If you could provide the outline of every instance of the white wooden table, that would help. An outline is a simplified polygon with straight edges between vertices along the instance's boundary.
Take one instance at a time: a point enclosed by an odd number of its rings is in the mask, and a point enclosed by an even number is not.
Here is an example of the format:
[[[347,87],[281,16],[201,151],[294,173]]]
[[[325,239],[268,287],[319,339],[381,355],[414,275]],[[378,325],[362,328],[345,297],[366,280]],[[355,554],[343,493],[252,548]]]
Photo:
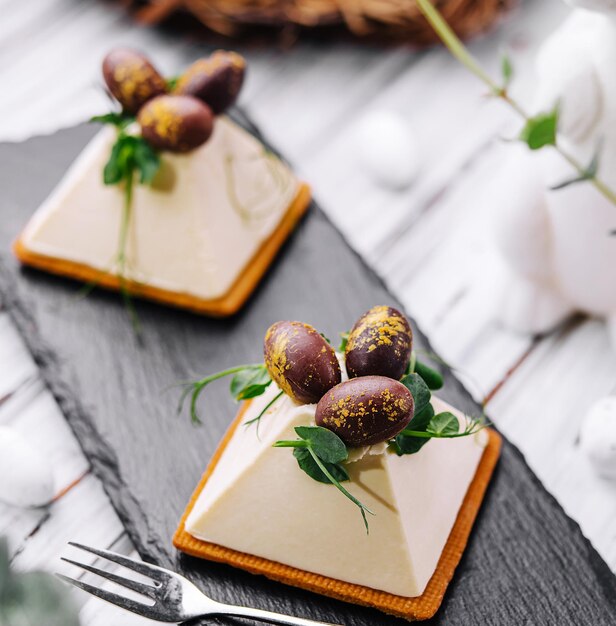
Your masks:
[[[592,319],[577,319],[540,340],[514,335],[502,328],[496,320],[490,298],[491,286],[499,280],[501,268],[488,238],[487,215],[499,208],[481,202],[488,181],[502,162],[504,147],[497,137],[512,134],[512,116],[500,103],[484,99],[481,86],[441,49],[418,54],[405,50],[382,50],[345,44],[302,44],[288,52],[247,50],[251,71],[241,103],[266,134],[313,186],[314,194],[348,240],[381,275],[446,360],[456,368],[477,399],[489,398],[486,410],[502,431],[522,449],[533,469],[616,572],[616,485],[597,478],[576,444],[580,417],[587,407],[579,404],[578,389],[585,384],[587,397],[606,395],[616,390],[616,356],[609,351],[604,324]],[[0,106],[0,139],[18,139],[79,121],[106,108],[96,81],[101,54],[120,42],[147,49],[171,75],[200,52],[200,46],[171,40],[163,34],[135,27],[117,8],[96,1],[58,0],[0,0],[0,80],[4,88]],[[71,433],[6,313],[0,312],[0,421],[27,433],[52,460],[57,497],[47,510],[19,511],[0,504],[0,533],[8,536],[16,568],[56,570],[68,539],[131,553],[132,545]],[[415,184],[403,192],[381,190],[358,166],[352,142],[354,125],[365,111],[376,106],[402,113],[415,128],[423,168]],[[499,50],[505,45],[511,49],[519,75],[516,88],[523,97],[532,90],[532,52],[567,12],[558,0],[527,2],[496,33],[473,44],[473,52],[496,73]],[[83,625],[134,624],[142,621],[90,600],[82,608]]]

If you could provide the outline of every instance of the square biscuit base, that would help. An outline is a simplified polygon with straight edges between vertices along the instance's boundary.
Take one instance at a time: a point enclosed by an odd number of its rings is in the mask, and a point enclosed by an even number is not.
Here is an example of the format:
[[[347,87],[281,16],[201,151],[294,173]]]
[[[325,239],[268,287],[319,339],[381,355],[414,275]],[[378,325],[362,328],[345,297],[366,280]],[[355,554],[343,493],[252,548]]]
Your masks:
[[[173,539],[174,546],[189,555],[234,566],[255,574],[260,574],[280,582],[348,602],[378,609],[388,614],[411,620],[429,619],[436,613],[442,602],[448,585],[461,558],[493,472],[500,454],[501,436],[493,430],[488,428],[488,442],[467,492],[434,573],[422,595],[412,598],[404,597],[308,572],[283,564],[194,538],[185,529],[186,520],[222,455],[235,430],[241,422],[248,403],[245,403],[220,444],[193,495],[183,515]]]
[[[311,199],[310,188],[302,182],[295,197],[276,228],[262,244],[225,295],[212,299],[203,299],[189,294],[166,290],[129,280],[124,282],[124,286],[130,295],[213,317],[226,317],[237,313],[256,288],[281,247],[293,231],[309,206]],[[22,264],[54,274],[89,283],[111,290],[120,291],[120,280],[118,276],[80,263],[36,253],[27,249],[20,236],[14,243],[13,249],[16,256]]]

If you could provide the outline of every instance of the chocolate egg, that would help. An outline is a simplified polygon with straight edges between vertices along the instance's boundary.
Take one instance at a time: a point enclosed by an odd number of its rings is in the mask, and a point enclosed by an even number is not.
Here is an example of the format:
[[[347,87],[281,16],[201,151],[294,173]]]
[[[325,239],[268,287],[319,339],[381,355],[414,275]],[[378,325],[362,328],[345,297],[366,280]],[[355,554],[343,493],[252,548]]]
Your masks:
[[[286,394],[299,403],[313,404],[319,401],[322,395],[341,381],[341,369],[333,349],[326,341],[312,326],[300,322],[280,321],[272,325],[266,333],[264,344],[265,365],[272,378]]]
[[[213,115],[209,107],[199,100],[190,96],[163,95],[155,98],[144,105],[139,112],[137,120],[141,127],[143,137],[156,149],[182,153],[195,149],[210,138],[213,128]]]
[[[353,327],[349,335],[345,351],[345,357],[347,372],[350,378],[373,375],[385,376],[399,380],[404,374],[409,365],[412,348],[412,331],[408,322],[401,312],[391,307],[385,306],[375,306],[360,317]]]
[[[246,65],[244,58],[237,53],[220,50],[215,52],[208,58],[200,59],[193,63],[179,79],[174,89],[174,93],[190,95],[197,97],[209,105],[215,114],[220,114],[235,102],[243,83]]]
[[[330,390],[322,397],[317,406],[315,418],[317,425],[327,428],[339,436],[348,446],[355,447],[380,443],[393,438],[407,426],[413,417],[414,403],[413,397],[406,387],[394,379],[382,376],[362,376],[341,383]]]
[[[167,83],[145,56],[139,52],[126,48],[117,48],[107,54],[103,62],[103,77],[111,93],[122,106],[125,112],[135,115],[143,105],[152,98],[165,93]]]

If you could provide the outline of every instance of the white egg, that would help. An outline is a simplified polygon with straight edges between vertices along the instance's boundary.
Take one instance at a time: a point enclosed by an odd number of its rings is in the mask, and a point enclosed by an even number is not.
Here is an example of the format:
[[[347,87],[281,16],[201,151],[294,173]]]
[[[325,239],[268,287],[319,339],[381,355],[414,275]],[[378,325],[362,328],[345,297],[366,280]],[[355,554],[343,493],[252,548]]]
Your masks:
[[[602,477],[616,479],[616,396],[609,396],[599,400],[591,406],[584,419],[580,435],[580,445],[595,469]]]
[[[382,110],[373,110],[362,117],[355,127],[354,140],[356,151],[356,157],[364,169],[373,179],[375,183],[390,189],[402,189],[410,185],[417,173],[418,165],[418,158],[415,138],[411,127],[405,118],[393,112]]]
[[[54,493],[53,473],[48,459],[30,444],[25,437],[10,427],[0,426],[0,501],[12,505],[22,507],[38,507],[49,503],[53,497]]]

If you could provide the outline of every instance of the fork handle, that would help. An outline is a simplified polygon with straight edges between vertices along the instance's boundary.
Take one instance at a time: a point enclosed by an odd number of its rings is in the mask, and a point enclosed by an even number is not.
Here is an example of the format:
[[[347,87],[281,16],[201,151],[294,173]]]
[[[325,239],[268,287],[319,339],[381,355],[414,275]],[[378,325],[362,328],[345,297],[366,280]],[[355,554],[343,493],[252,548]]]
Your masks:
[[[294,617],[263,610],[238,606],[225,605],[221,613],[230,616],[244,617],[256,619],[264,622],[289,626],[341,626],[339,625]]]

